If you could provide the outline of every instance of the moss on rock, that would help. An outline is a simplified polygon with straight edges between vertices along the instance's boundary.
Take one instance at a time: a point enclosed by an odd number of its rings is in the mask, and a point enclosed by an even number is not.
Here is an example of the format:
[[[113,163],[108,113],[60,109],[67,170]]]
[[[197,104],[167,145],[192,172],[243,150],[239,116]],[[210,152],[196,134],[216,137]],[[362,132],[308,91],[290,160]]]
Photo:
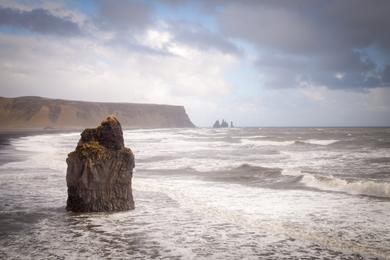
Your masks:
[[[77,146],[76,150],[82,159],[90,158],[103,159],[105,152],[105,148],[101,145],[100,145],[98,141],[89,141],[91,142],[80,144],[82,145]]]

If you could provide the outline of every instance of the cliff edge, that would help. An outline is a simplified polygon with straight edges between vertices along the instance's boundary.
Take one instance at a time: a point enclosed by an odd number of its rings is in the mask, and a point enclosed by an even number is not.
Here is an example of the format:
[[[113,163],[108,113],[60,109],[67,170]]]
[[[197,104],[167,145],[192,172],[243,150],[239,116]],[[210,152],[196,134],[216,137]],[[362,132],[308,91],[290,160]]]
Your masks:
[[[45,128],[74,129],[81,129],[98,125],[101,119],[109,115],[115,115],[121,122],[123,128],[153,128],[194,127],[183,106],[162,105],[150,104],[92,102],[75,101],[37,97],[28,97],[8,98],[0,97],[0,129],[19,129],[34,128],[41,129]]]

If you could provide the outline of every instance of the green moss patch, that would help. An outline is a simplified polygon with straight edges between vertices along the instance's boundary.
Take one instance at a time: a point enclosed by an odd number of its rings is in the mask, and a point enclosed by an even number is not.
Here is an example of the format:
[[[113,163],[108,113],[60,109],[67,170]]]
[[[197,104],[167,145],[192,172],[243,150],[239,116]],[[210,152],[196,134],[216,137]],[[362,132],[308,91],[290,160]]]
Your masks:
[[[76,150],[82,158],[92,158],[103,159],[104,157],[105,152],[105,148],[96,141],[90,141],[90,142],[79,145]]]

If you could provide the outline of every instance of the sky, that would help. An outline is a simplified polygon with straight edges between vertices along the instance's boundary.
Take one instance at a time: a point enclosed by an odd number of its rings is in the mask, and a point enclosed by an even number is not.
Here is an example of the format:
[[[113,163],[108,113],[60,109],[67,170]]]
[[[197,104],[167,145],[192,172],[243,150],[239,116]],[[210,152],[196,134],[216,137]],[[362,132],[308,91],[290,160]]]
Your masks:
[[[340,0],[247,1],[213,0],[107,1],[103,0],[65,1],[26,0],[16,1],[0,0],[0,97],[33,96],[90,101],[170,104],[184,106],[192,121],[198,126],[211,126],[215,120],[224,118],[238,126],[390,126],[390,14],[390,0]]]

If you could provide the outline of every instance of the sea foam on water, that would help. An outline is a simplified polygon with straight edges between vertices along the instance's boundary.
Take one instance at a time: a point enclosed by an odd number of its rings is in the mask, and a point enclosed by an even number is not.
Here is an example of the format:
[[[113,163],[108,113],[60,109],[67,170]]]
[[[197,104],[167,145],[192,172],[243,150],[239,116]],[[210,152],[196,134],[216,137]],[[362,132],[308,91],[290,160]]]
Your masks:
[[[306,258],[354,259],[359,255],[366,258],[387,259],[390,254],[389,195],[390,150],[385,143],[390,141],[389,131],[377,129],[294,129],[243,128],[231,130],[192,129],[124,130],[125,144],[131,146],[138,162],[133,187],[137,207],[135,211],[112,214],[92,214],[70,215],[64,210],[66,199],[65,173],[67,168],[64,160],[77,142],[80,133],[34,135],[11,140],[11,145],[1,152],[17,156],[17,161],[0,165],[0,202],[1,226],[8,234],[7,238],[0,237],[0,253],[7,258],[45,258],[49,255],[68,258],[77,257],[148,258],[209,258],[232,259],[244,256],[249,259],[273,258],[277,259]],[[381,140],[373,144],[372,139]]]

